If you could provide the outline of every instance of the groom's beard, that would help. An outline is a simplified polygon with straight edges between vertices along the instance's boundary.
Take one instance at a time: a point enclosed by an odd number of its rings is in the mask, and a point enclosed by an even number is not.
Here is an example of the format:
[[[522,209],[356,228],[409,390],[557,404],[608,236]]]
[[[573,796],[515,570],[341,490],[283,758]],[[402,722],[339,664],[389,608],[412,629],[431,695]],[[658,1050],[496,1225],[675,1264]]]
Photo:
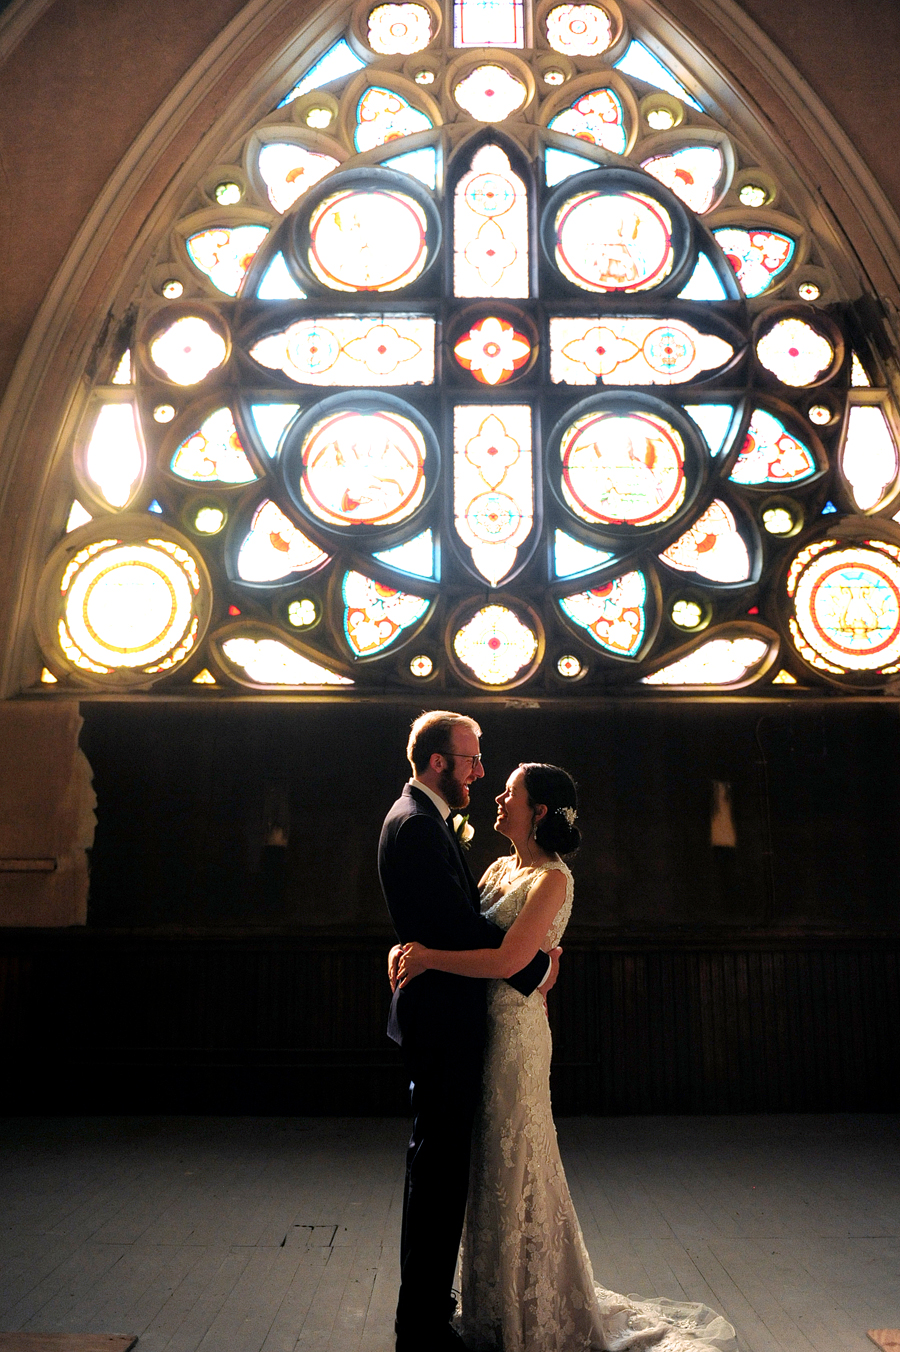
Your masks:
[[[466,808],[469,804],[469,793],[468,786],[457,778],[453,770],[448,769],[441,772],[438,787],[438,791],[452,809],[457,810]]]

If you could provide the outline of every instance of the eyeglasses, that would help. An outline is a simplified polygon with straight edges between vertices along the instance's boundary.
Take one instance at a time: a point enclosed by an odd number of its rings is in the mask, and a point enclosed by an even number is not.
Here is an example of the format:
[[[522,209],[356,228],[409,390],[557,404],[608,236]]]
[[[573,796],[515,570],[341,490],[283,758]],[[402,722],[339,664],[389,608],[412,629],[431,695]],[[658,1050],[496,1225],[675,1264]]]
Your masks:
[[[446,757],[452,757],[470,760],[472,770],[477,766],[482,764],[482,755],[479,753],[474,755],[470,755],[463,753],[457,753],[450,751],[441,751],[440,754]]]

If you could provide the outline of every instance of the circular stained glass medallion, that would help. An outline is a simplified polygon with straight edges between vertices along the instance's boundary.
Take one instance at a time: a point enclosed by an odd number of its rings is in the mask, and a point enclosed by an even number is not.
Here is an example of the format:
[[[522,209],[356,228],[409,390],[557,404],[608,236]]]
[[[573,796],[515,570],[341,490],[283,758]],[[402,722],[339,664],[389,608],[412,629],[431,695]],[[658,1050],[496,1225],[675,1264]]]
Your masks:
[[[283,459],[287,488],[298,507],[327,526],[382,528],[408,519],[424,501],[427,487],[426,475],[433,439],[401,410],[413,412],[400,402],[385,396],[368,404],[357,400],[348,408],[345,400],[326,401],[300,423]]]
[[[315,280],[332,290],[348,292],[389,292],[408,286],[421,276],[434,252],[441,228],[435,211],[409,192],[378,187],[365,177],[345,175],[345,186],[339,191],[330,190],[298,223],[300,259]],[[387,178],[387,171],[379,171],[380,180]]]
[[[756,350],[760,363],[782,383],[796,388],[814,384],[827,374],[835,359],[835,351],[830,341],[813,326],[800,318],[786,317],[774,323],[757,341]]]
[[[411,54],[427,47],[432,38],[432,18],[427,6],[413,3],[389,3],[376,6],[369,14],[367,29],[368,40],[373,51],[386,55],[397,54]]]
[[[533,629],[524,623],[514,611],[504,605],[489,605],[477,611],[454,635],[452,644],[453,652],[462,666],[464,674],[484,685],[495,687],[511,684],[527,675],[539,651],[539,640]]]
[[[530,360],[532,348],[529,339],[509,322],[497,316],[489,316],[477,322],[463,334],[454,347],[454,356],[461,367],[470,372],[481,384],[495,385],[505,383]]]
[[[475,68],[453,87],[453,96],[458,105],[477,120],[484,122],[496,122],[503,121],[527,101],[528,91],[523,83],[503,67],[493,64],[485,64]]]
[[[149,345],[149,355],[152,365],[171,382],[183,386],[196,384],[221,365],[228,355],[228,345],[222,333],[207,318],[189,314],[177,318],[153,337]]]
[[[202,564],[181,542],[168,538],[127,538],[136,534],[134,518],[121,518],[116,524],[126,528],[115,537],[89,543],[70,557],[57,555],[47,573],[48,597],[55,592],[57,624],[53,639],[76,670],[94,675],[128,677],[168,671],[180,665],[203,635],[210,587]],[[145,533],[148,526],[142,517],[136,524]]]
[[[665,280],[673,268],[672,218],[663,206],[644,193],[591,191],[581,193],[565,201],[556,214],[554,250],[556,264],[567,279],[581,288],[596,292],[637,292],[653,288]]]
[[[663,417],[649,412],[593,412],[576,419],[566,428],[560,441],[561,491],[564,502],[582,521],[602,525],[657,526],[673,517],[684,502],[687,486],[685,467],[685,444],[679,431]]]
[[[569,56],[597,56],[608,49],[613,39],[613,27],[608,13],[599,6],[585,3],[557,5],[547,13],[546,26],[548,43],[553,50]]]
[[[796,619],[802,639],[833,670],[845,672],[874,672],[896,664],[900,656],[900,550],[893,546],[873,547],[869,545],[849,545],[816,552],[808,548],[794,562],[789,577],[789,589],[793,590]]]

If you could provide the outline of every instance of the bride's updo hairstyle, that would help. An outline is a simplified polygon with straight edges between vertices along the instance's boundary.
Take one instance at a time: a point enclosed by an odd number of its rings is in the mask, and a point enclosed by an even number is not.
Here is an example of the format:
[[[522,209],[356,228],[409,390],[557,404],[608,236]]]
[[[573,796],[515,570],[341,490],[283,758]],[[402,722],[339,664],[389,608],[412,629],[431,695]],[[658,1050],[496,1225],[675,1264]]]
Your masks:
[[[520,767],[523,771],[525,787],[531,807],[543,804],[547,807],[547,813],[537,825],[534,834],[535,843],[548,854],[570,855],[578,849],[581,841],[581,832],[575,824],[577,813],[577,792],[575,782],[566,770],[556,766],[542,763],[523,763]]]

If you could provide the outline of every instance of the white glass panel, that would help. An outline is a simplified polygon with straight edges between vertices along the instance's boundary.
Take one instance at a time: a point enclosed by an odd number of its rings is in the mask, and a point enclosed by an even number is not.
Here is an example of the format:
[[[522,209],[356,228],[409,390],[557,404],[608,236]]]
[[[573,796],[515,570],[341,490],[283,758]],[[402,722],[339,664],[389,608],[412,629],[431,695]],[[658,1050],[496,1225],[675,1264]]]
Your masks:
[[[754,637],[742,637],[733,639],[714,639],[706,642],[687,656],[643,679],[643,684],[681,686],[725,686],[737,683],[762,662],[770,646],[764,640]]]
[[[684,405],[684,410],[700,428],[712,456],[719,456],[724,446],[734,417],[734,408],[730,405],[708,404]]]
[[[701,333],[682,321],[663,322],[657,317],[646,319],[608,317],[599,324],[592,319],[551,318],[549,324],[551,355],[551,378],[554,383],[592,385],[597,383],[618,385],[653,384],[671,385],[691,381],[726,364],[735,353],[732,346],[714,335]]]
[[[697,301],[714,301],[727,299],[727,293],[721,280],[707,255],[700,252],[694,270],[688,282],[679,294],[679,298]]]
[[[296,414],[300,409],[300,405],[292,404],[273,403],[251,405],[251,413],[265,451],[273,460],[277,455],[282,435]]]
[[[306,294],[295,282],[288,269],[283,254],[279,252],[273,259],[264,273],[257,290],[257,298],[265,300],[285,300],[306,298]]]
[[[456,529],[462,541],[471,548],[473,564],[486,580],[495,586],[514,568],[519,547],[532,530],[534,505],[531,432],[531,409],[528,405],[478,406],[457,406],[454,413],[454,512]]]
[[[633,39],[622,58],[615,64],[617,69],[634,78],[669,92],[699,111],[703,111],[702,105],[696,101],[676,78],[649,50],[643,43]]]
[[[642,162],[643,169],[673,192],[694,212],[705,215],[715,200],[724,170],[724,158],[721,150],[714,146],[689,146],[669,154],[656,156]]]
[[[265,337],[255,344],[249,354],[262,365],[283,372],[295,381],[316,385],[370,385],[389,386],[433,383],[434,372],[435,321],[430,318],[389,318],[383,323],[372,317],[334,318],[326,316],[319,320],[301,320],[282,332]]]
[[[226,295],[235,296],[256,253],[269,232],[269,228],[264,226],[247,225],[230,228],[215,228],[201,232],[188,238],[186,244],[188,256],[197,268],[208,276],[217,288]]]
[[[335,673],[303,656],[277,640],[236,637],[223,642],[222,649],[229,661],[243,670],[252,681],[262,685],[297,686],[339,685],[352,685],[353,681]]]
[[[783,383],[795,387],[802,387],[812,383],[822,376],[833,360],[834,351],[829,341],[820,333],[804,321],[796,318],[786,318],[775,323],[757,342],[756,349],[761,364]]]
[[[186,316],[177,320],[150,343],[150,356],[153,363],[175,383],[184,386],[195,384],[223,363],[227,354],[227,346],[220,333],[204,319],[197,316]]]
[[[118,364],[112,380],[113,385],[129,385],[133,382],[131,349],[126,349],[121,358]]]
[[[592,571],[602,566],[614,557],[610,552],[585,545],[563,531],[556,528],[554,539],[554,572],[556,577],[561,578],[569,577]]]
[[[524,104],[527,94],[525,85],[504,68],[494,64],[487,64],[476,67],[453,88],[453,96],[458,105],[478,120],[485,122],[502,121]]]
[[[66,533],[70,533],[77,528],[93,519],[91,515],[78,500],[74,500],[72,504],[66,525]]]
[[[428,579],[434,579],[437,575],[433,531],[429,528],[407,542],[388,550],[374,552],[374,557],[389,566],[406,573]]]
[[[429,146],[381,161],[384,166],[410,174],[434,192],[437,185],[437,153],[434,147]]]
[[[520,49],[524,44],[524,24],[522,0],[454,0],[454,46],[459,47],[477,47],[500,46]]]
[[[144,458],[138,432],[136,407],[130,402],[105,405],[99,410],[85,456],[85,470],[89,478],[110,506],[120,508],[126,505],[143,474]]]
[[[572,176],[579,173],[597,169],[597,163],[577,154],[548,147],[545,151],[545,179],[548,187],[552,187]]]
[[[365,62],[352,51],[346,41],[342,38],[326,51],[323,56],[291,90],[278,106],[283,107],[301,95],[364,68]]]
[[[864,369],[856,352],[852,353],[851,380],[851,386],[854,388],[867,388],[871,387],[871,382]]]
[[[425,113],[415,108],[405,99],[391,90],[381,87],[371,87],[361,96],[357,109],[357,124],[354,141],[357,150],[361,152],[372,149],[399,138],[432,128],[433,123]]]
[[[171,471],[181,478],[196,482],[217,482],[240,484],[252,482],[257,477],[245,454],[231,413],[228,408],[221,408],[208,416],[197,430],[177,447],[170,464]]]
[[[458,182],[454,197],[454,295],[461,297],[526,297],[529,293],[528,203],[525,185],[512,170],[508,158],[497,145],[486,145],[475,154],[470,171]]]
[[[852,491],[857,508],[862,511],[874,510],[888,497],[895,486],[899,469],[897,448],[883,409],[873,406],[851,406],[846,436],[841,456],[841,469]]]

